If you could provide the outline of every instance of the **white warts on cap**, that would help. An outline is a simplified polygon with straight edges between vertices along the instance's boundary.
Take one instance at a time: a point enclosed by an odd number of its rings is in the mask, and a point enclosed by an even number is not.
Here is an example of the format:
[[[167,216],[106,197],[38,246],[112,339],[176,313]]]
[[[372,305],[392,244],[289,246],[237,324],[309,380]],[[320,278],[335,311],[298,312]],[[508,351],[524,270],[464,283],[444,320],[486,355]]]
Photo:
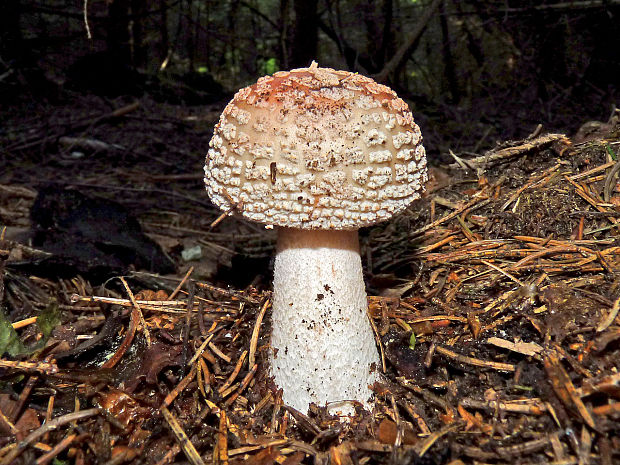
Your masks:
[[[309,68],[281,72],[262,78],[255,84],[240,90],[225,109],[215,129],[205,165],[205,183],[212,202],[225,211],[234,210],[248,219],[271,225],[305,229],[355,229],[389,219],[419,197],[427,178],[426,159],[420,133],[406,104],[391,89],[359,74],[319,67],[315,63]]]

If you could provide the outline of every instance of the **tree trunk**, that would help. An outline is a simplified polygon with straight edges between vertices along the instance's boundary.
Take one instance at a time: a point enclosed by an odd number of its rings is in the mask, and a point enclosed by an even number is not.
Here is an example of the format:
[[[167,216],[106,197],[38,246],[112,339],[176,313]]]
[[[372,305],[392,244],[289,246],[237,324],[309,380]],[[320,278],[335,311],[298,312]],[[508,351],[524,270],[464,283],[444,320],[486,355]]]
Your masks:
[[[146,7],[145,0],[131,0],[131,7],[133,20],[132,23],[132,33],[133,55],[132,59],[134,67],[139,68],[144,68],[147,64],[147,50],[144,39],[144,24],[146,12]]]
[[[192,1],[188,0],[187,2],[186,13],[185,18],[186,26],[184,30],[185,40],[186,52],[188,59],[188,72],[193,73],[195,69],[195,54],[196,48],[194,30],[192,26],[198,19],[199,15],[198,11],[196,14],[196,18],[193,18]]]
[[[295,22],[293,28],[293,37],[290,64],[292,68],[304,67],[309,66],[312,60],[316,59],[318,35],[318,16],[317,12],[318,0],[294,0]]]
[[[129,29],[129,0],[116,0],[109,4],[107,23],[107,50],[112,57],[120,64],[127,66],[132,66]]]
[[[442,0],[433,0],[431,4],[426,9],[418,19],[412,31],[406,40],[399,48],[394,55],[388,62],[380,72],[373,76],[378,82],[386,82],[391,74],[397,72],[402,69],[414,50],[421,36],[432,17],[432,16]]]
[[[160,10],[160,20],[159,25],[160,37],[160,41],[159,58],[163,64],[168,54],[169,48],[168,19],[168,9],[166,0],[160,0],[159,4]]]
[[[278,62],[282,69],[289,69],[289,49],[288,44],[289,22],[289,0],[280,0],[280,8],[279,31]]]
[[[440,22],[443,38],[442,53],[444,64],[444,71],[448,84],[451,100],[454,104],[459,101],[460,97],[455,70],[455,66],[451,51],[451,38],[445,11],[446,1],[444,0],[440,6]]]
[[[393,26],[393,0],[384,0],[382,7],[383,13],[383,28],[381,41],[381,45],[377,59],[377,67],[379,70],[383,68],[387,60],[387,57],[392,45],[393,38],[392,34]]]
[[[25,63],[31,61],[28,59],[29,55],[29,51],[24,42],[20,27],[20,21],[21,9],[19,0],[5,0],[3,3],[2,14],[0,14],[0,55],[4,61],[8,63],[12,61]]]

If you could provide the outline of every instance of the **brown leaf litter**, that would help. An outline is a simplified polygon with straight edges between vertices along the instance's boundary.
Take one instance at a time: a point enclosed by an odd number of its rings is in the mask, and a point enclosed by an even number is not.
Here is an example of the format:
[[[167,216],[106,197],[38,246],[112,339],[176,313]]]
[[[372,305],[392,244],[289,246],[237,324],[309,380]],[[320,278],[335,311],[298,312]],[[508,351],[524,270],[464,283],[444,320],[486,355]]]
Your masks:
[[[182,274],[162,277],[134,271],[96,287],[82,278],[60,279],[20,274],[11,264],[43,253],[6,237],[0,244],[1,300],[21,339],[35,341],[40,337],[31,319],[55,297],[63,316],[44,349],[29,355],[4,356],[0,362],[3,393],[0,397],[0,464],[88,463],[295,464],[437,463],[608,464],[620,462],[620,275],[619,212],[620,128],[616,117],[594,136],[572,141],[562,134],[535,135],[469,159],[455,155],[454,165],[433,168],[433,185],[424,198],[392,222],[370,229],[361,236],[370,290],[369,313],[380,342],[383,377],[375,386],[376,408],[342,424],[321,408],[312,408],[307,416],[283,405],[278,391],[271,389],[267,368],[270,323],[269,292],[259,281],[238,291],[185,266]],[[163,244],[173,244],[180,234],[195,234],[213,249],[228,254],[258,245],[262,247],[257,231],[241,224],[233,240],[227,232],[234,220],[225,219],[212,230],[200,230],[189,211],[179,213],[174,221],[141,218],[144,226]],[[1,185],[0,213],[9,225],[24,227],[35,192],[18,185]],[[218,218],[214,209],[205,224]]]

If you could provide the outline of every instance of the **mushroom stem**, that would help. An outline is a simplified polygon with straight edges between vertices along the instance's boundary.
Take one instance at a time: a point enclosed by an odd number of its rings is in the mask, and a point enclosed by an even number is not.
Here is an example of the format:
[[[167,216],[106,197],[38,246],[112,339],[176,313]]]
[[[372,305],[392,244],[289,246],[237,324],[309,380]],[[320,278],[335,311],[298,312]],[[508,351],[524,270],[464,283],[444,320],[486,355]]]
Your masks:
[[[284,403],[306,413],[311,402],[321,406],[338,402],[330,407],[330,411],[347,415],[353,413],[353,403],[344,401],[357,401],[368,407],[372,392],[369,387],[377,378],[379,359],[372,329],[367,317],[367,302],[362,270],[357,230],[305,230],[280,228],[274,268],[273,318],[271,365],[275,382],[283,391]]]

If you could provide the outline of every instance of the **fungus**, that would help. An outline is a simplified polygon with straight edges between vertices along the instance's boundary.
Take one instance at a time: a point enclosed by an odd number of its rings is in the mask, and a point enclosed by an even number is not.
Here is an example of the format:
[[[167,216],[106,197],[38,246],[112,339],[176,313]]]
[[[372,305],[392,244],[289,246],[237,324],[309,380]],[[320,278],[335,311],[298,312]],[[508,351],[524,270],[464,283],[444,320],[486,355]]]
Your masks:
[[[306,413],[310,404],[329,405],[332,412],[351,415],[355,401],[368,407],[380,363],[373,332],[367,314],[367,302],[358,243],[358,229],[387,219],[400,212],[421,195],[427,177],[426,160],[420,132],[406,103],[389,88],[359,74],[318,67],[314,61],[309,68],[297,69],[260,78],[257,83],[240,90],[224,110],[215,129],[205,164],[205,185],[212,202],[225,211],[234,211],[246,218],[279,229],[274,268],[271,350],[271,373],[277,386],[282,389],[284,403]]]

